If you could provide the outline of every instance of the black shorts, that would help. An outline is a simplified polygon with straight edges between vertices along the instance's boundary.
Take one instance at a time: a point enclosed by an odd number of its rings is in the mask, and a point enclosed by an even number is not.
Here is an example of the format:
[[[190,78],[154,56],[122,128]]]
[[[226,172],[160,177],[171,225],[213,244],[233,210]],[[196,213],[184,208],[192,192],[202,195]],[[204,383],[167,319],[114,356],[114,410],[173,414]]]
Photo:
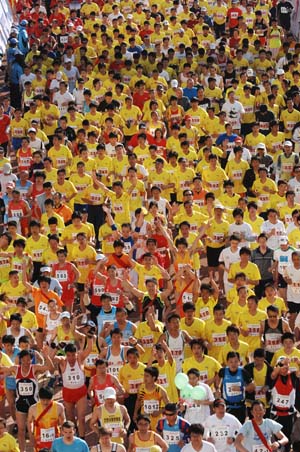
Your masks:
[[[211,267],[218,267],[219,265],[219,257],[222,251],[225,247],[223,246],[219,248],[214,248],[207,246],[206,250],[207,252],[207,258],[208,266]]]
[[[287,302],[289,313],[292,314],[296,314],[294,313],[298,314],[300,311],[300,303],[289,302],[289,301]]]
[[[78,292],[84,292],[85,286],[83,283],[77,283],[77,288]]]
[[[20,398],[20,399],[16,401],[16,410],[22,413],[28,413],[30,406],[37,402],[31,399],[33,398]]]
[[[286,282],[281,274],[278,274],[278,288],[285,288],[287,287],[287,283]]]

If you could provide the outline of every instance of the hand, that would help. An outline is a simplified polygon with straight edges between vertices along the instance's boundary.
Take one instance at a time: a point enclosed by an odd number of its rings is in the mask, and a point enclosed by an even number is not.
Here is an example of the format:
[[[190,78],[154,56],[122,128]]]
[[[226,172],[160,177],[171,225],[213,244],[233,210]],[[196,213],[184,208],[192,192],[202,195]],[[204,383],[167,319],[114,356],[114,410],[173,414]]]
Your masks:
[[[227,444],[231,445],[232,444],[233,444],[235,440],[233,439],[235,438],[230,437],[228,438],[227,439]]]

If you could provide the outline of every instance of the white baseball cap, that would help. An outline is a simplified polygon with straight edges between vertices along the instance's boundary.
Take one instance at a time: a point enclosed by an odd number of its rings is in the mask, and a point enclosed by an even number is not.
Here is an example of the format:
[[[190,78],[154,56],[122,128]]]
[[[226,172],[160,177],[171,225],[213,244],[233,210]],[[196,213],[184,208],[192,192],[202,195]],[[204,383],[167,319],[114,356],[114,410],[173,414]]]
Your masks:
[[[109,399],[115,399],[116,401],[116,392],[114,388],[112,387],[107,387],[104,391],[103,396],[104,400]]]

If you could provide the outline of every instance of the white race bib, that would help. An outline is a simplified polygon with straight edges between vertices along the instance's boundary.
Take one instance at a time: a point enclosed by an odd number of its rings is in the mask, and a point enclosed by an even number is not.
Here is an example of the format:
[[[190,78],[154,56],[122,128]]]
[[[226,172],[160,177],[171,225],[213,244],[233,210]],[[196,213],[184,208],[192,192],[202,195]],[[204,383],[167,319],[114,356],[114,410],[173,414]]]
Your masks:
[[[146,414],[150,414],[154,412],[159,411],[159,401],[157,400],[144,400],[144,411]]]
[[[53,442],[55,438],[55,429],[56,428],[52,427],[47,429],[42,428],[40,431],[41,437],[41,442]]]
[[[32,382],[20,382],[18,386],[18,391],[20,396],[29,396],[33,395],[34,390]]]
[[[40,302],[38,308],[38,314],[46,316],[48,313],[48,305],[46,303],[42,302]]]

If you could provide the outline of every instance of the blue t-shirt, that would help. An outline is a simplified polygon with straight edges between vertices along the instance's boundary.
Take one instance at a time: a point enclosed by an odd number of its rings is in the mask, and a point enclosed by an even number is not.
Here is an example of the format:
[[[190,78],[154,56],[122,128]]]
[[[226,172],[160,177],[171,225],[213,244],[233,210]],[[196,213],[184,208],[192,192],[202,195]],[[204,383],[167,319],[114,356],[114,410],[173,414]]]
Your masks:
[[[54,440],[52,446],[51,451],[54,452],[89,452],[89,449],[87,443],[83,440],[79,438],[75,437],[72,444],[65,444],[62,437],[61,437]]]

